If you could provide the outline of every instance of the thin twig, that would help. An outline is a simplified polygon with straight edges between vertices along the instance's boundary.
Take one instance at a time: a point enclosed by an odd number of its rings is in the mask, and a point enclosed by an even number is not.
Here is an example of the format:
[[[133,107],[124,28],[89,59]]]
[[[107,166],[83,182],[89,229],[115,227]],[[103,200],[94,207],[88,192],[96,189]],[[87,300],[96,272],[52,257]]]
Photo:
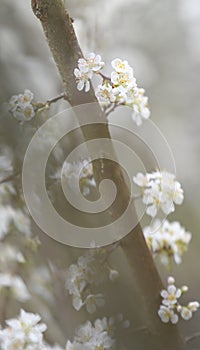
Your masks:
[[[102,77],[104,81],[106,80],[111,82],[111,79],[103,74],[102,72],[98,72],[97,74],[98,74]]]
[[[116,103],[118,104],[113,104],[111,108],[106,110],[105,113],[106,117],[111,113],[118,107],[124,105],[124,103]]]
[[[197,332],[193,334],[194,335],[188,336],[185,338],[186,343],[187,343],[195,339],[200,337],[200,332]]]
[[[62,99],[67,99],[67,97],[65,93],[63,93],[51,99],[47,100],[46,104],[50,106],[51,104],[56,102]]]

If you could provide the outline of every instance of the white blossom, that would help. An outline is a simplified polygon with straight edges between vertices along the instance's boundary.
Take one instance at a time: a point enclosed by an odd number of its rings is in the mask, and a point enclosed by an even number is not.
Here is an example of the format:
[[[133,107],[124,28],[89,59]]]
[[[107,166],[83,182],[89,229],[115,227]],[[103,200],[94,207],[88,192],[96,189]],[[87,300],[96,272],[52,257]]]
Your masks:
[[[171,222],[171,224],[168,220],[164,220],[161,224],[160,220],[156,219],[151,226],[145,227],[143,231],[148,246],[154,257],[159,256],[161,263],[169,267],[173,258],[176,264],[180,264],[182,260],[182,255],[187,251],[189,243],[192,237],[191,233],[186,231],[184,227],[181,226],[179,222]]]
[[[181,297],[182,293],[181,289],[180,288],[176,288],[175,285],[170,284],[167,289],[168,290],[162,290],[160,294],[163,299],[162,301],[163,305],[168,306],[176,304],[178,299]]]
[[[188,308],[193,312],[197,311],[198,310],[200,306],[199,302],[195,301],[191,302],[188,303]]]
[[[165,306],[161,305],[159,310],[158,313],[158,314],[164,324],[165,323],[172,322],[170,323],[175,324],[177,323],[179,319],[177,314],[175,314],[173,309],[171,309],[167,306]]]
[[[110,271],[105,263],[106,257],[106,249],[95,249],[94,251],[90,251],[84,256],[80,256],[76,264],[71,264],[67,271],[65,286],[69,293],[72,297],[72,304],[74,308],[78,311],[85,305],[87,311],[92,314],[97,310],[97,307],[102,307],[105,303],[104,295],[100,293],[93,292],[93,289],[101,283],[109,279],[110,275]]]
[[[115,337],[119,328],[126,328],[130,326],[129,321],[123,319],[123,315],[122,314],[120,320],[112,317],[108,318],[105,317],[101,319],[96,319],[93,324],[89,321],[79,327],[76,332],[73,342],[68,341],[66,346],[66,350],[106,350],[110,350],[115,349],[115,342],[116,344]]]
[[[9,109],[10,111],[17,120],[23,123],[23,122],[31,120],[35,115],[35,110],[33,104],[33,94],[30,90],[26,89],[23,94],[16,95],[12,96],[10,100],[9,101]]]
[[[162,298],[162,303],[158,311],[158,314],[161,319],[162,322],[166,323],[170,322],[173,323],[177,323],[179,319],[178,313],[184,320],[188,320],[192,318],[193,313],[197,311],[200,305],[198,301],[189,302],[188,305],[181,305],[181,304],[179,300],[183,293],[187,292],[188,288],[187,286],[182,286],[181,288],[177,288],[175,285],[175,279],[172,276],[168,277],[168,285],[167,289],[163,289],[160,293],[160,294]]]
[[[181,311],[180,312],[181,316],[184,320],[188,320],[192,318],[192,311],[187,307],[183,307],[185,306],[181,307]]]
[[[119,326],[114,318],[108,318],[104,317],[103,319],[96,319],[93,324],[89,321],[79,327],[76,331],[76,333],[73,341],[68,341],[66,346],[66,350],[105,350],[111,350],[115,348],[115,344],[116,342],[114,337],[116,333]]]
[[[92,266],[93,258],[89,255],[85,257],[80,257],[77,262],[77,264],[74,264],[70,265],[69,269],[67,270],[66,281],[65,285],[67,290],[68,290],[70,295],[72,295],[72,303],[74,307],[77,311],[81,309],[81,308],[84,304],[82,293],[87,284],[91,284],[93,281],[93,275],[94,273],[91,266]]]
[[[148,97],[144,96],[145,90],[137,87],[137,84],[133,69],[126,60],[121,60],[119,57],[111,61],[111,63],[113,70],[108,78],[101,73],[100,74],[103,79],[102,84],[98,85],[96,92],[96,96],[98,100],[102,105],[103,109],[108,108],[113,105],[114,106],[124,105],[129,106],[132,110],[132,118],[138,127],[141,125],[143,120],[150,118],[150,111],[148,107]],[[99,74],[100,70],[104,67],[104,62],[101,61],[101,56],[91,53],[78,60],[78,67],[75,68],[74,73],[77,84],[77,89],[81,91],[85,88],[86,92],[90,90],[90,81],[95,73]],[[107,110],[108,114],[111,110]]]
[[[148,173],[145,175],[139,173],[132,179],[138,186],[142,187],[142,197],[143,203],[147,205],[146,212],[149,216],[155,217],[159,209],[160,209],[167,215],[175,210],[174,204],[182,204],[183,200],[183,191],[179,182],[175,180],[175,175],[172,174],[165,171],[159,172],[161,171],[157,171],[152,173]]]
[[[123,62],[121,59],[117,58],[113,60],[112,60],[111,64],[114,70],[118,73],[125,73],[129,70],[129,66],[128,61],[124,60]]]
[[[95,72],[95,73],[100,71],[104,66],[105,65],[103,61],[102,62],[101,57],[98,53],[97,55],[94,53],[87,53],[85,56],[85,58],[80,58],[78,61],[78,66],[81,71],[85,71],[86,72],[91,71]]]
[[[86,72],[79,70],[81,69],[75,68],[74,70],[74,74],[76,78],[77,85],[77,89],[80,91],[82,91],[85,87],[85,92],[88,92],[90,89],[90,80],[92,77],[92,72],[90,71]]]
[[[187,306],[179,306],[179,311],[181,316],[184,320],[188,320],[192,318],[194,312],[195,312],[199,309],[200,305],[199,302],[195,301],[193,302],[189,302]]]
[[[142,119],[148,119],[150,116],[150,111],[148,107],[148,97],[144,96],[145,90],[140,88],[141,89],[138,89],[136,94],[134,94],[133,98],[133,102],[131,102],[133,111],[132,114],[132,118],[135,122],[137,126],[140,126],[142,123]],[[130,101],[129,104],[130,106]]]
[[[98,98],[99,102],[104,104],[107,105],[111,103],[114,103],[116,99],[116,94],[115,96],[114,90],[111,85],[107,82],[102,85],[99,85],[96,91],[96,97]]]
[[[8,327],[0,331],[0,337],[1,349],[4,350],[44,350],[43,333],[46,329],[46,324],[40,323],[41,317],[37,314],[30,313],[26,312],[22,309],[21,309],[19,317],[15,319],[10,319],[6,321]]]
[[[85,87],[85,92],[88,92],[90,89],[90,81],[93,75],[93,73],[97,73],[103,68],[104,64],[105,63],[101,61],[101,56],[93,53],[85,54],[85,58],[80,58],[78,61],[78,68],[74,68],[74,74],[76,79],[77,85],[77,89],[80,91],[84,89]]]
[[[133,74],[133,70],[130,66],[126,71],[122,73],[118,73],[115,71],[114,70],[111,74],[111,82],[116,86],[121,86],[126,88],[127,87],[131,84],[133,78],[134,78]]]

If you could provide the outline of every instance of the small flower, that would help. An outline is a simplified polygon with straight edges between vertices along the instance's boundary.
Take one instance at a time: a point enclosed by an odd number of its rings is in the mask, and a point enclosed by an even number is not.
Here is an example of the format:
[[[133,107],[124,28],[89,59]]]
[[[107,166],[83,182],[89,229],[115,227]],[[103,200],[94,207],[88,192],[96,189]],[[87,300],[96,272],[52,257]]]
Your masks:
[[[188,305],[188,308],[193,312],[197,311],[198,310],[200,306],[199,302],[195,301],[192,302],[191,301]]]
[[[133,78],[133,70],[130,66],[129,68],[126,72],[122,73],[118,73],[115,71],[114,70],[111,74],[111,82],[115,85],[117,86],[128,87],[130,83],[131,84]]]
[[[81,71],[80,69],[76,68],[74,70],[74,74],[76,78],[77,86],[77,88],[80,92],[81,91],[85,88],[85,92],[88,92],[90,89],[90,80],[92,77],[92,73],[90,71],[88,72]]]
[[[18,106],[19,108],[13,112],[13,116],[19,121],[22,122],[31,120],[35,115],[35,112],[33,107],[30,103],[30,105],[20,105]]]
[[[180,312],[181,316],[184,320],[188,320],[192,318],[192,311],[187,307],[183,307],[185,306],[181,307],[181,311]]]
[[[85,60],[84,58],[80,58],[78,61],[78,66],[81,71],[86,72],[90,71],[90,70],[96,73],[97,72],[103,68],[105,64],[101,60],[101,56],[97,54],[97,55],[94,53],[89,53],[85,55]]]
[[[73,294],[72,299],[72,304],[75,310],[78,311],[81,309],[84,304],[82,300],[81,296],[78,292],[77,294]]]
[[[174,277],[170,276],[169,276],[167,280],[168,284],[171,285],[171,284],[174,285],[175,281]]]
[[[78,68],[74,68],[74,73],[76,80],[77,84],[77,88],[80,92],[81,91],[85,88],[85,92],[88,92],[90,89],[90,80],[92,79],[93,73],[99,74],[97,73],[103,68],[104,64],[105,63],[101,61],[101,56],[93,53],[88,53],[90,54],[86,54],[85,58],[80,58],[78,61]]]
[[[177,314],[175,314],[173,309],[171,309],[167,306],[165,306],[161,305],[159,310],[158,313],[158,314],[164,324],[165,323],[172,322],[170,323],[175,324],[177,323],[179,319]]]
[[[135,184],[143,188],[148,186],[149,182],[148,174],[145,174],[145,175],[141,173],[138,173],[137,175],[133,177],[133,180]]]
[[[118,73],[124,73],[128,71],[129,69],[129,65],[127,61],[126,60],[122,61],[121,59],[117,58],[113,60],[112,60],[111,64],[114,70]]]
[[[181,291],[182,289],[182,293],[186,293],[188,290],[188,286],[182,286]]]
[[[98,98],[99,102],[103,103],[107,105],[107,104],[114,103],[116,99],[116,97],[113,90],[112,86],[108,83],[101,85],[98,86],[96,93],[96,97]]]
[[[115,349],[115,339],[114,337],[118,330],[117,321],[113,318],[108,318],[104,317],[103,319],[96,319],[93,325],[89,320],[83,324],[76,330],[74,340],[72,341],[68,341],[66,345],[66,350],[111,350]],[[126,325],[128,325],[128,321],[126,321]]]
[[[18,95],[19,101],[20,102],[24,104],[27,103],[31,103],[34,97],[33,93],[29,90],[27,89],[25,90],[23,95],[19,94],[21,95]]]
[[[188,320],[192,318],[193,314],[193,312],[196,312],[199,308],[199,302],[195,301],[193,302],[189,302],[187,306],[180,306],[179,311],[181,315],[181,316],[184,320]]]
[[[24,123],[26,121],[30,121],[35,115],[35,111],[32,100],[33,100],[34,96],[32,92],[28,89],[24,91],[24,94],[21,94],[12,96],[10,100],[9,101],[9,109],[10,111],[16,119],[22,123]]]
[[[168,290],[162,290],[160,294],[163,299],[162,302],[165,306],[168,306],[173,305],[177,303],[177,299],[179,299],[182,294],[182,293],[181,289],[175,287],[174,285],[170,284],[167,289]]]

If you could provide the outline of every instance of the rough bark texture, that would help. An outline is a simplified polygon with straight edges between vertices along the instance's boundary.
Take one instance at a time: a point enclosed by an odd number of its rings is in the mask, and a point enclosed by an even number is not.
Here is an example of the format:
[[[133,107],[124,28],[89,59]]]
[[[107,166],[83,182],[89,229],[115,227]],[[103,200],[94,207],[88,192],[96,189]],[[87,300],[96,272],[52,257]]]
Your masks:
[[[184,342],[178,331],[176,326],[163,324],[158,317],[157,313],[160,303],[160,298],[159,294],[163,286],[155,265],[145,241],[140,224],[138,224],[133,231],[128,234],[121,242],[121,247],[131,267],[135,283],[142,297],[145,311],[146,323],[149,333],[149,349],[169,350],[170,349],[180,350],[185,348]],[[71,105],[76,106],[81,104],[97,102],[93,89],[86,93],[77,90],[73,72],[79,58],[83,56],[74,31],[72,21],[69,15],[66,11],[61,0],[32,0],[32,7],[35,14],[40,20],[42,25],[51,51],[55,61],[64,85],[64,90]],[[112,218],[118,218],[127,206],[130,200],[130,193],[119,165],[115,162],[105,162],[105,170],[103,174],[99,171],[99,163],[95,161],[94,166],[95,178],[98,184],[104,178],[111,178],[115,183],[118,190],[118,199],[114,205],[108,210]],[[95,116],[100,124],[94,124],[90,127],[84,127],[82,130],[85,140],[95,139],[100,137],[110,139],[109,127],[105,123],[106,118],[98,105],[96,105]],[[114,150],[111,143],[109,152],[113,154],[116,160],[117,160]],[[82,115],[76,115],[81,124]],[[131,215],[136,215],[133,205]]]

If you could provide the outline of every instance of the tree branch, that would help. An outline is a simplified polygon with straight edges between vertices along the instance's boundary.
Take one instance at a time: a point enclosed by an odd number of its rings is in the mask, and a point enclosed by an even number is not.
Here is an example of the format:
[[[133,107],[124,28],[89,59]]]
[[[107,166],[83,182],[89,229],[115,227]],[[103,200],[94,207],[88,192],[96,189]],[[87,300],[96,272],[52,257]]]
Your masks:
[[[151,336],[149,349],[169,350],[170,348],[178,350],[184,349],[184,341],[177,330],[176,326],[162,324],[157,314],[160,302],[160,290],[163,288],[162,283],[151,255],[145,241],[141,227],[139,224],[121,241],[121,247],[126,255],[128,262],[132,269],[134,280],[137,287],[142,296],[145,310],[146,326],[149,330]],[[51,51],[63,82],[65,92],[71,105],[74,106],[88,103],[97,102],[93,89],[86,93],[77,90],[73,72],[78,60],[82,55],[73,27],[71,18],[65,9],[62,0],[32,0],[32,7],[34,12],[41,22]],[[105,178],[110,178],[116,185],[118,193],[118,200],[108,209],[111,212],[112,220],[118,218],[127,207],[130,200],[130,192],[123,175],[120,167],[117,163],[117,158],[113,149],[112,142],[108,153],[112,154],[116,162],[106,161],[104,164],[104,174],[100,170],[100,163],[97,161],[93,163],[94,174],[97,185]],[[100,106],[96,103],[95,117],[100,124],[94,123],[91,127],[87,127],[82,128],[83,135],[86,141],[97,138],[102,138],[111,139],[105,115],[101,110]],[[133,204],[130,218],[137,215]],[[77,119],[81,122],[82,115],[77,114]]]

